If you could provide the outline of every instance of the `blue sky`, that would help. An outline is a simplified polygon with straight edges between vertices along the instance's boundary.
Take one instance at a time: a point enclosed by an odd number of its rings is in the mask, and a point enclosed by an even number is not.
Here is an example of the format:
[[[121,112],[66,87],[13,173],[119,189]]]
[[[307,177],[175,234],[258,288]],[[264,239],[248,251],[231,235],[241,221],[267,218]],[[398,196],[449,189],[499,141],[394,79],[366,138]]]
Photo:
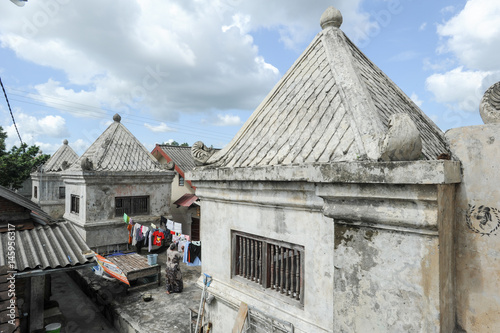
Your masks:
[[[67,138],[71,147],[80,155],[106,129],[115,113],[122,115],[122,123],[151,151],[156,144],[173,140],[190,144],[200,140],[209,146],[222,147],[230,141],[253,111],[320,30],[319,18],[330,4],[341,10],[344,20],[341,28],[355,44],[434,120],[443,131],[456,127],[482,124],[478,110],[479,102],[485,90],[500,79],[500,63],[497,56],[500,48],[500,2],[495,0],[370,0],[301,0],[250,1],[236,0],[123,0],[119,2],[52,0],[28,1],[24,7],[18,7],[8,0],[0,0],[0,73],[23,141],[40,146],[45,153],[53,153]],[[0,103],[0,124],[8,134],[8,146],[19,145],[19,140],[3,97]]]

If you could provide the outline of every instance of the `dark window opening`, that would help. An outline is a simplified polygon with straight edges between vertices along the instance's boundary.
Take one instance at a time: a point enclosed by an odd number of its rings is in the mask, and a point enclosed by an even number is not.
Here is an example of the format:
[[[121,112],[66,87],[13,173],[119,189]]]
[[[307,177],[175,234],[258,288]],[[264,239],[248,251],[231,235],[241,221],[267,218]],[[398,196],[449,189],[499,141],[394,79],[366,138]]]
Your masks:
[[[64,199],[65,197],[65,187],[59,187],[59,199]]]
[[[76,195],[71,195],[71,203],[70,210],[71,208],[71,213],[77,214],[77,215],[79,214],[80,202],[80,197]]]
[[[139,196],[135,197],[115,197],[115,217],[122,216],[123,214],[132,215],[149,215],[149,196]]]

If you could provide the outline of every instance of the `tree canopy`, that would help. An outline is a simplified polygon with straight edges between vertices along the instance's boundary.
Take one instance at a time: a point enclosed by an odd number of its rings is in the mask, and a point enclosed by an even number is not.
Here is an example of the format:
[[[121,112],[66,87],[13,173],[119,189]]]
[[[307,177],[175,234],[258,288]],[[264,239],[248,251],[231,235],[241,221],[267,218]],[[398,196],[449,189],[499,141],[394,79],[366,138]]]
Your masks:
[[[165,142],[166,145],[174,146],[189,147],[189,144],[188,143],[184,143],[180,144],[176,141],[171,141],[173,142]]]
[[[15,189],[21,188],[23,182],[30,177],[30,173],[43,164],[50,158],[51,155],[43,154],[38,146],[34,145],[30,146],[23,142],[19,147],[13,146],[8,152],[6,149],[5,140],[8,136],[0,125],[0,185],[10,188]]]

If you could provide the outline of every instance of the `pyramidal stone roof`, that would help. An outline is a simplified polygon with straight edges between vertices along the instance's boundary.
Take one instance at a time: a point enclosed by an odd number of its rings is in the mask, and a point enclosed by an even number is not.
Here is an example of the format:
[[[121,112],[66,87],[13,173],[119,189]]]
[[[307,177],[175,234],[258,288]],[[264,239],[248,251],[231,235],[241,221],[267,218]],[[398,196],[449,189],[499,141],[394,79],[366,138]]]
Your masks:
[[[121,122],[121,117],[116,113],[113,118],[114,122],[109,126],[74,164],[68,170],[68,172],[75,171],[100,172],[106,171],[115,172],[136,172],[140,171],[147,172],[162,172],[166,171],[154,157]]]
[[[225,148],[211,156],[206,163],[211,167],[242,167],[350,161],[376,161],[381,159],[380,143],[390,128],[391,116],[402,113],[408,115],[415,125],[420,135],[422,146],[420,159],[435,160],[440,154],[449,152],[443,133],[419,108],[411,99],[355,46],[340,29],[342,18],[339,11],[330,6],[321,18],[322,30],[258,107],[233,139]]]
[[[71,166],[78,159],[78,155],[74,151],[68,144],[68,140],[64,140],[62,146],[49,158],[42,168],[46,172],[59,172],[64,170]]]

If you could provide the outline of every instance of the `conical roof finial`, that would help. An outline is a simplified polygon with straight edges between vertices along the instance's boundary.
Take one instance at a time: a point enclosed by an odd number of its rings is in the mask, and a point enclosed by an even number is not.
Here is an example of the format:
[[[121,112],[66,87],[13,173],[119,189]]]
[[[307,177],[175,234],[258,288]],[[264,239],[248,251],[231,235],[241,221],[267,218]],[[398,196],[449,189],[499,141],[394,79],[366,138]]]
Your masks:
[[[340,11],[334,7],[330,5],[325,11],[322,15],[320,20],[320,24],[322,29],[326,29],[328,27],[333,27],[340,28],[341,25],[343,21],[342,15]]]
[[[64,139],[63,142],[64,145],[68,145],[68,140],[66,139]]]
[[[113,116],[113,120],[116,122],[120,122],[121,120],[121,116],[117,113]]]

